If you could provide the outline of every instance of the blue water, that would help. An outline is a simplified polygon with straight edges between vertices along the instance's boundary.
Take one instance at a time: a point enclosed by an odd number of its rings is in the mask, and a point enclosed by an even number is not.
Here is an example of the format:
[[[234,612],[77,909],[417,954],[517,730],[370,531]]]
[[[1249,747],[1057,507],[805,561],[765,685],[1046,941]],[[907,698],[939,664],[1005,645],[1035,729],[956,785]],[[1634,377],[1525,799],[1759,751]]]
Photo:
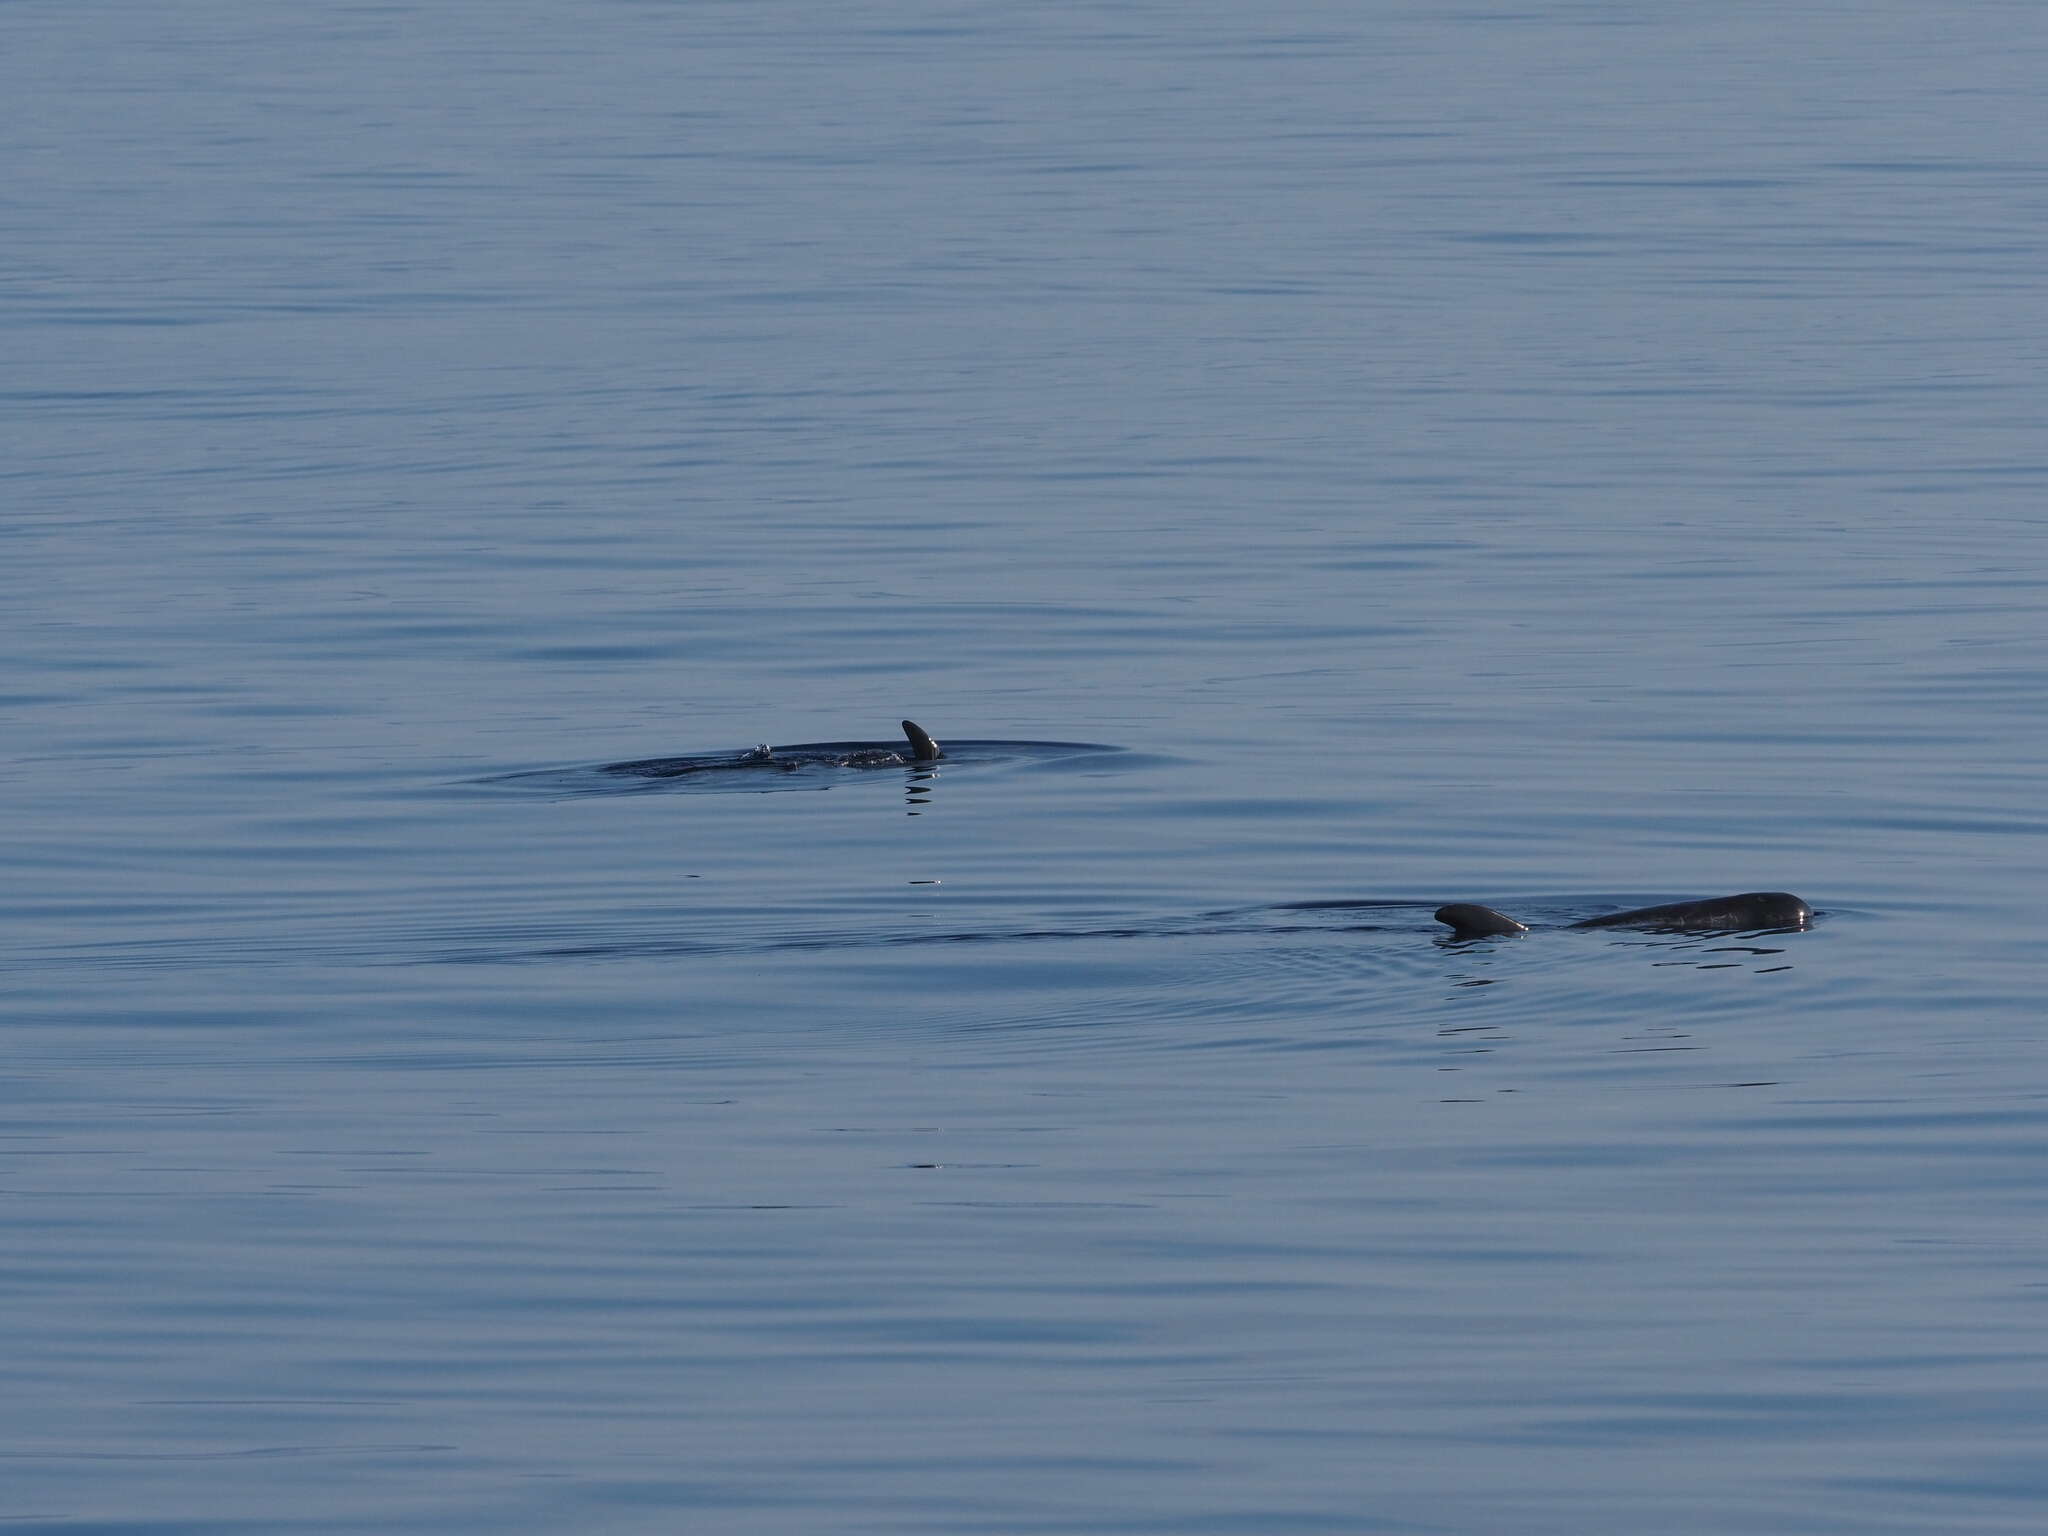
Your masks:
[[[0,1524],[84,1536],[401,1532],[1562,1536],[2036,1533],[2048,1518],[2048,1055],[2039,1038],[2039,913],[2048,896],[2048,496],[2040,328],[2048,13],[2031,4],[1359,6],[604,3],[14,3],[0,65],[11,128],[0,279],[0,794],[0,1278],[10,1390],[0,1398]],[[607,762],[894,737],[906,715],[947,743],[1083,743],[718,784],[603,776]],[[1619,905],[1782,887],[1822,910],[1808,933],[1695,936],[1562,928]],[[1481,900],[1539,923],[1525,939],[1452,945],[1429,913]]]

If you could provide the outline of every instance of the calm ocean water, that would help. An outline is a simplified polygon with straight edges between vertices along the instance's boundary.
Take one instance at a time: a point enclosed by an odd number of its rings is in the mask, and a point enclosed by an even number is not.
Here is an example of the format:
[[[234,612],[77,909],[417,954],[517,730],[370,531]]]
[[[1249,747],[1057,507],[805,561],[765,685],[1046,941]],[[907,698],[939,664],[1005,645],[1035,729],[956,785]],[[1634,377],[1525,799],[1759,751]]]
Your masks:
[[[0,63],[11,123],[4,273],[0,925],[0,1267],[11,1389],[0,1404],[0,1525],[94,1536],[372,1532],[1676,1536],[2039,1532],[2048,1516],[2048,1051],[2039,1031],[2048,566],[2040,253],[2048,239],[2048,14],[2035,4],[1475,5],[484,3],[15,2]],[[610,761],[894,735],[906,714],[947,742],[1070,742],[1115,750],[962,749],[940,765],[641,781],[592,771]],[[1787,887],[1823,911],[1809,933],[1717,938],[1561,929],[1618,904]],[[1462,898],[1548,924],[1521,940],[1452,946],[1429,912]]]

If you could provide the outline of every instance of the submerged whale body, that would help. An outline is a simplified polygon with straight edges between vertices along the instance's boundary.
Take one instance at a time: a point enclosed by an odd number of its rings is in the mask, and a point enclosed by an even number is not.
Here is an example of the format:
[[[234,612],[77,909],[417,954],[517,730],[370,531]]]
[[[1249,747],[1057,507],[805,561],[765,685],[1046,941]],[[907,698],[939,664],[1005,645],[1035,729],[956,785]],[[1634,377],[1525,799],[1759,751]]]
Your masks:
[[[1575,929],[1638,928],[1671,931],[1805,929],[1812,919],[1812,909],[1804,900],[1787,892],[1754,892],[1658,905],[1595,917],[1567,925]],[[1530,926],[1491,908],[1472,903],[1456,903],[1437,908],[1434,918],[1450,927],[1456,940],[1517,935],[1530,931]]]
[[[671,778],[694,773],[754,769],[793,772],[805,767],[876,768],[938,762],[946,755],[935,740],[913,721],[900,721],[906,740],[902,748],[858,743],[832,743],[775,748],[764,743],[747,752],[729,757],[690,757],[641,760],[604,765],[600,772],[644,778]]]

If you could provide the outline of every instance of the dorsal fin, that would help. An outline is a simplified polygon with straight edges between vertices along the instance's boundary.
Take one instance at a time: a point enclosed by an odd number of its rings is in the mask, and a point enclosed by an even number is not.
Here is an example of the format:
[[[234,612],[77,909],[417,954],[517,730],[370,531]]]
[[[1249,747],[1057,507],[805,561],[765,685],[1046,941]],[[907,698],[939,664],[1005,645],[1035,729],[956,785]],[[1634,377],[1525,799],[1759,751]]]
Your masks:
[[[913,760],[921,762],[937,761],[945,755],[932,737],[912,721],[902,720],[901,726],[912,750]]]
[[[1484,937],[1521,935],[1529,931],[1526,925],[1493,909],[1475,903],[1455,903],[1438,908],[1434,914],[1435,919],[1451,927],[1455,939],[1463,940]]]

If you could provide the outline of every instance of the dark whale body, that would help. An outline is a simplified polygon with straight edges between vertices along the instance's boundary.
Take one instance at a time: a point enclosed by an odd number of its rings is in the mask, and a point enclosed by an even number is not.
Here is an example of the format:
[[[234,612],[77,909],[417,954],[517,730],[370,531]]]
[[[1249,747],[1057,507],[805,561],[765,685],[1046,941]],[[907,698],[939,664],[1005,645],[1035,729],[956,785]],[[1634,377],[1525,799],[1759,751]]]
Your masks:
[[[1574,929],[1637,928],[1677,932],[1743,930],[1804,929],[1811,923],[1812,909],[1804,900],[1787,892],[1754,892],[1640,908],[1591,918],[1567,925]],[[1474,903],[1455,903],[1438,908],[1433,916],[1453,929],[1453,937],[1458,940],[1518,935],[1530,931],[1528,925],[1495,910]]]
[[[774,748],[765,743],[733,757],[693,757],[649,759],[603,765],[600,772],[644,778],[671,778],[700,772],[759,769],[792,773],[803,767],[876,768],[938,762],[945,754],[932,737],[911,720],[900,721],[906,740],[902,748],[860,743],[823,743]]]

